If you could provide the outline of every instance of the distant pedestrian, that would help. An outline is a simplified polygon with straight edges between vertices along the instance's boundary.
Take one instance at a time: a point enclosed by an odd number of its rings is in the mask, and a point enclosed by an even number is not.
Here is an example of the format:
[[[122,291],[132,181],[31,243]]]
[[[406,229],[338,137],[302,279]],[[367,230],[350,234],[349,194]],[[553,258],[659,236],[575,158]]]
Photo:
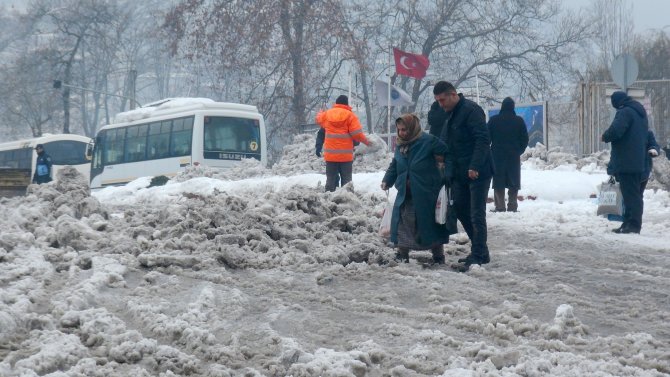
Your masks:
[[[614,176],[620,185],[624,206],[623,223],[620,228],[612,229],[616,233],[640,233],[642,224],[643,206],[643,196],[641,190],[641,183],[649,177],[645,175],[647,160],[648,121],[646,110],[639,102],[634,100],[622,91],[615,91],[611,97],[611,104],[617,110],[614,120],[608,129],[603,133],[601,140],[606,143],[611,143],[611,154],[607,169],[607,173]]]
[[[381,189],[387,190],[394,185],[398,192],[394,203],[391,224],[391,240],[397,247],[396,260],[408,263],[410,250],[431,250],[434,264],[445,264],[443,244],[448,243],[449,237],[446,225],[435,223],[435,209],[437,198],[443,184],[444,156],[447,146],[436,137],[423,132],[418,117],[413,114],[404,114],[396,119],[397,141],[394,156],[381,183]]]
[[[370,142],[364,134],[358,117],[352,112],[352,108],[348,104],[348,96],[340,95],[331,109],[319,112],[316,117],[316,121],[323,129],[323,144],[319,140],[319,135],[317,135],[316,156],[322,156],[326,162],[326,191],[334,191],[339,185],[343,186],[352,181],[354,141],[358,141],[370,146]]]
[[[446,112],[450,114],[442,129],[440,138],[447,146],[447,152],[445,161],[447,182],[450,182],[456,215],[471,241],[471,253],[465,258],[459,259],[459,263],[464,263],[459,269],[466,272],[472,264],[482,264],[489,263],[490,257],[487,242],[486,202],[491,181],[494,170],[491,153],[489,132],[487,127],[484,111],[479,105],[460,94],[450,82],[440,81],[434,87],[433,91],[435,99]]]
[[[492,212],[503,212],[507,211],[514,212],[518,211],[518,203],[517,198],[518,192],[521,187],[521,164],[520,157],[526,149],[529,139],[527,128],[523,118],[515,114],[515,104],[512,98],[506,97],[502,102],[500,112],[490,118],[488,125],[491,141],[491,148],[495,170],[492,181],[492,186],[494,190],[494,201],[495,207]],[[507,207],[505,207],[505,188],[508,195]]]
[[[35,170],[32,182],[39,184],[47,183],[52,181],[52,161],[50,156],[45,152],[43,144],[37,144],[35,148],[37,155]]]

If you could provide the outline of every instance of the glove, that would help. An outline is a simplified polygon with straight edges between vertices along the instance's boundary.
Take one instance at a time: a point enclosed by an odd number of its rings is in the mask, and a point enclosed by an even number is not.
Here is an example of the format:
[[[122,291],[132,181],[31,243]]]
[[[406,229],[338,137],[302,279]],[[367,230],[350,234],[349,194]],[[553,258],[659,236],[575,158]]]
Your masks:
[[[321,154],[322,152],[320,148],[316,148],[315,151],[315,153],[317,157],[321,157]]]
[[[653,157],[657,157],[659,155],[657,151],[654,149],[649,149],[647,153]]]

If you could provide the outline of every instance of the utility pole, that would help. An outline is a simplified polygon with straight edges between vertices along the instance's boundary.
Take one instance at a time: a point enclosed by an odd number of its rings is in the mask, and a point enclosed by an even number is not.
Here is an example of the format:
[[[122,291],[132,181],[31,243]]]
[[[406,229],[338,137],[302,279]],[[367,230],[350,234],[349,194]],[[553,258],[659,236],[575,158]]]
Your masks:
[[[131,110],[135,109],[136,97],[136,87],[137,71],[133,69],[129,71],[129,83],[128,88],[130,100],[130,108]]]
[[[71,88],[90,92],[99,93],[108,96],[112,96],[129,100],[130,102],[130,108],[134,109],[136,105],[140,107],[143,106],[135,99],[135,95],[134,88],[135,82],[133,78],[132,84],[133,88],[132,97],[114,94],[87,88],[72,85],[64,83],[60,80],[53,80],[53,89],[59,89],[62,87],[67,88]],[[135,77],[136,75],[136,71],[132,71],[135,73]]]

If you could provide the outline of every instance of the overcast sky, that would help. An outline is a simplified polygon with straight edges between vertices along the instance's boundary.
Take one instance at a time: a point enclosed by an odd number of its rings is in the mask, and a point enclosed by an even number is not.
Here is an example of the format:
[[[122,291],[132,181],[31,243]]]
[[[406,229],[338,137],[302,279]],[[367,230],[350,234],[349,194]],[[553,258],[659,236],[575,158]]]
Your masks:
[[[635,28],[637,32],[644,32],[650,29],[662,29],[666,26],[670,32],[670,17],[667,16],[670,14],[670,0],[628,0],[633,6]],[[589,6],[592,1],[578,0],[562,0],[563,4],[569,7],[576,9]],[[0,0],[0,5],[13,6],[19,9],[25,9],[27,1],[23,0]]]
[[[629,0],[633,7],[633,16],[636,32],[644,32],[650,29],[663,29],[665,26],[670,32],[670,17],[667,16],[670,14],[670,0]],[[582,0],[562,0],[566,6],[577,9],[584,7],[589,7],[591,2]]]

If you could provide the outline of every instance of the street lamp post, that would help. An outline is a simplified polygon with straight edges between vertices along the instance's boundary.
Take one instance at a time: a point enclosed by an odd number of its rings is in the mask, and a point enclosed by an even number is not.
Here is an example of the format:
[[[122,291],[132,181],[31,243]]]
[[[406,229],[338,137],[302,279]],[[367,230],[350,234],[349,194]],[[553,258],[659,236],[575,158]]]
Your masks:
[[[64,87],[82,90],[106,95],[107,96],[112,96],[130,100],[129,101],[131,110],[135,108],[135,106],[141,107],[142,106],[134,97],[130,97],[109,93],[92,89],[76,86],[64,83],[60,80],[53,80],[53,88],[58,89]]]

